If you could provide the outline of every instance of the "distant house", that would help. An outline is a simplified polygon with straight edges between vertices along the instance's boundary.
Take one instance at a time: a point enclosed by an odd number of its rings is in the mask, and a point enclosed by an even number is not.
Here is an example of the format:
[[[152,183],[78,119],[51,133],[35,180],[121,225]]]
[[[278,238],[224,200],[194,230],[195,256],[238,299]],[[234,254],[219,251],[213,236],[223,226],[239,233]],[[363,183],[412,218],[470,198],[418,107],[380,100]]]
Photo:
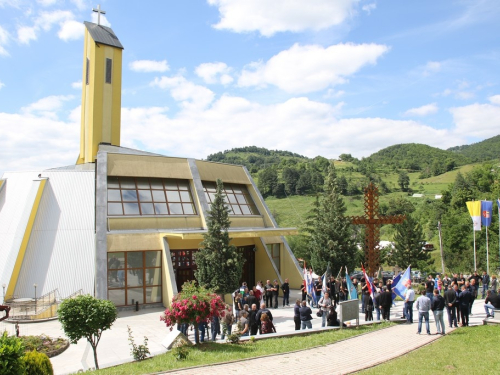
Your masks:
[[[442,195],[441,194],[437,194],[436,196],[435,194],[435,199],[442,199]]]
[[[424,196],[424,194],[415,193],[411,196],[413,197],[418,198],[423,198]]]

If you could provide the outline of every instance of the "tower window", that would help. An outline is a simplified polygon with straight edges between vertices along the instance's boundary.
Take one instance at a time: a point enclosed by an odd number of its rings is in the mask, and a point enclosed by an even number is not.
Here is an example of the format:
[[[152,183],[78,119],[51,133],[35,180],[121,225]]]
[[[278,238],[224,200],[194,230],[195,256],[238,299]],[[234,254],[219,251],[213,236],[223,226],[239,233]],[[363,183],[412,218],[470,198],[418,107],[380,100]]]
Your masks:
[[[86,85],[90,84],[89,83],[89,76],[90,62],[88,57],[86,60]]]
[[[105,82],[111,84],[112,70],[112,59],[106,58],[106,71]]]

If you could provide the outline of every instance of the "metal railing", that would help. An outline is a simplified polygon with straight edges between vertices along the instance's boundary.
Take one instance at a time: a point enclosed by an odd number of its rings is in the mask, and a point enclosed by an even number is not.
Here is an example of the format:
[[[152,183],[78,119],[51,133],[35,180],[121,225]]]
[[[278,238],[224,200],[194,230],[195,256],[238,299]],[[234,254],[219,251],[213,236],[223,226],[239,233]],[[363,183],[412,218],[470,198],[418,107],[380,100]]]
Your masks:
[[[57,288],[52,291],[47,293],[36,299],[22,298],[12,299],[5,304],[11,307],[9,321],[45,320],[57,317],[57,309],[62,300],[62,299]],[[81,289],[66,298],[72,298],[83,293],[83,289]]]

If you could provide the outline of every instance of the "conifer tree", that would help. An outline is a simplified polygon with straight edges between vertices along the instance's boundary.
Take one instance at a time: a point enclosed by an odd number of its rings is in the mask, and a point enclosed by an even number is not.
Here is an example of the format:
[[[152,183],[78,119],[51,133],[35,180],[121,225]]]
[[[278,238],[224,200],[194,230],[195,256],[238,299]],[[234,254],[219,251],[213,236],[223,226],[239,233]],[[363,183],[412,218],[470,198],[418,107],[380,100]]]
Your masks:
[[[391,259],[393,263],[404,269],[410,265],[421,270],[426,270],[432,262],[430,255],[423,250],[425,244],[425,240],[422,228],[419,222],[411,215],[407,215],[405,220],[400,224],[396,225],[396,233],[394,237],[394,243],[395,249],[392,253]]]
[[[234,245],[230,245],[230,238],[228,232],[230,225],[229,214],[229,210],[226,206],[222,180],[218,179],[217,184],[216,193],[209,212],[208,213],[207,222],[208,232],[204,235],[204,239],[199,250],[195,255],[197,266],[195,276],[199,284],[218,293],[224,294],[233,292],[239,286],[244,260],[242,255]]]
[[[356,247],[353,235],[352,225],[349,219],[344,216],[346,209],[338,184],[334,165],[331,163],[329,167],[328,174],[325,183],[323,195],[314,209],[311,222],[308,226],[308,230],[311,235],[309,243],[309,248],[311,255],[311,262],[315,272],[319,275],[326,271],[329,262],[333,269],[347,266],[352,271],[358,263],[359,254]]]

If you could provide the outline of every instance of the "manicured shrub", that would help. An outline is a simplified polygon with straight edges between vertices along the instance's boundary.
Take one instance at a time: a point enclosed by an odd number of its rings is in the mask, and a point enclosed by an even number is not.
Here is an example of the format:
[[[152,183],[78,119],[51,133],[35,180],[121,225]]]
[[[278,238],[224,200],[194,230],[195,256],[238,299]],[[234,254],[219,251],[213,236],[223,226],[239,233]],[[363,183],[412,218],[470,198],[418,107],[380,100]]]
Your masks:
[[[46,354],[40,353],[36,351],[25,352],[27,353],[23,356],[25,367],[25,373],[32,375],[53,375],[53,369],[50,360]]]

